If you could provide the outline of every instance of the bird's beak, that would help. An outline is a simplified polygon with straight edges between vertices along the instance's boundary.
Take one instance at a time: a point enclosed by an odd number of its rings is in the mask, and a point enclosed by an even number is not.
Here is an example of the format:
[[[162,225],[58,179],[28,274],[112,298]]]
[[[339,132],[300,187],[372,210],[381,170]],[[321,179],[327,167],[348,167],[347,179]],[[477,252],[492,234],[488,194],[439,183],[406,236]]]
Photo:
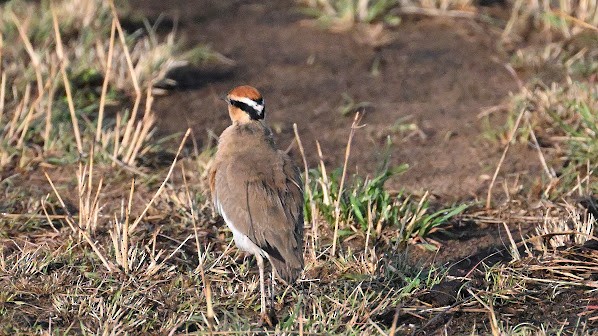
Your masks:
[[[224,96],[219,97],[227,103],[227,104],[230,103],[230,100],[226,95]]]

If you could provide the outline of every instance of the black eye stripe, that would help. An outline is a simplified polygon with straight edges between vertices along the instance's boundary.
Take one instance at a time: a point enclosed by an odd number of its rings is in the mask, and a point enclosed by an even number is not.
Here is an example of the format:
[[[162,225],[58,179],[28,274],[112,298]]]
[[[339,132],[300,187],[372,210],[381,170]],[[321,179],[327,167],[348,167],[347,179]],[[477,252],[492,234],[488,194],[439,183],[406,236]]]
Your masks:
[[[243,102],[232,99],[230,99],[229,103],[233,106],[237,107],[238,108],[249,114],[250,118],[256,120],[263,119],[265,110],[264,108],[262,111],[257,111],[256,109],[249,105]],[[260,98],[260,99],[255,102],[259,104],[263,104],[263,99]]]
[[[230,104],[244,111],[249,113],[250,108],[251,109],[253,110],[253,108],[247,104],[236,100],[230,100]]]

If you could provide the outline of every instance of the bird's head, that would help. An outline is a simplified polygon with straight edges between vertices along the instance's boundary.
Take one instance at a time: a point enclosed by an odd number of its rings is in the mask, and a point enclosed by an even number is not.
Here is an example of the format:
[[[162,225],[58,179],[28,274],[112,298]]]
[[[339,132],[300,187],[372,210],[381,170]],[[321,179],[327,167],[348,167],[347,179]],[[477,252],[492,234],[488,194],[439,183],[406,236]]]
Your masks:
[[[265,109],[264,101],[260,93],[253,87],[245,85],[236,87],[229,92],[224,100],[228,103],[229,116],[233,122],[248,122],[252,120],[259,120],[264,119]]]

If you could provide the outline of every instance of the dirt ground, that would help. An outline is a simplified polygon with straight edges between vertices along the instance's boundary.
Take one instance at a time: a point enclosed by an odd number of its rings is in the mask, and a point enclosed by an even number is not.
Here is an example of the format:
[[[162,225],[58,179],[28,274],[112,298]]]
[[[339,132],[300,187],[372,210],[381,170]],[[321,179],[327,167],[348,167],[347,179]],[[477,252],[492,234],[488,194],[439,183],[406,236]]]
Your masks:
[[[488,108],[503,103],[509,92],[516,90],[516,83],[503,65],[505,57],[496,50],[497,34],[471,20],[429,19],[407,20],[388,34],[393,40],[382,46],[371,46],[351,33],[332,33],[307,24],[293,1],[280,1],[263,4],[259,1],[201,1],[192,6],[186,1],[131,0],[135,12],[154,19],[163,14],[178,21],[179,36],[191,47],[199,43],[206,44],[237,63],[231,72],[223,73],[197,73],[198,78],[181,81],[186,88],[157,99],[155,109],[159,116],[159,127],[162,132],[182,131],[191,126],[201,144],[208,141],[210,131],[217,136],[229,123],[224,102],[219,98],[236,85],[249,84],[258,88],[265,97],[268,121],[276,133],[279,148],[287,148],[294,139],[292,125],[296,122],[310,163],[317,162],[316,140],[320,142],[326,163],[331,168],[342,166],[352,115],[343,116],[339,110],[345,103],[343,94],[357,102],[367,102],[363,124],[368,125],[356,131],[349,164],[353,170],[363,175],[374,172],[382,159],[387,135],[393,140],[391,159],[393,164],[409,163],[409,171],[391,182],[393,188],[404,188],[412,192],[428,190],[448,201],[476,198],[486,192],[488,175],[492,174],[500,155],[500,148],[489,144],[482,139],[483,126],[479,114]],[[530,153],[525,147],[511,151],[503,173],[517,173],[536,167],[526,159]],[[421,132],[400,135],[395,124],[401,122],[405,124],[415,124]],[[300,160],[295,146],[295,159]],[[378,75],[371,72],[376,67]]]
[[[502,150],[500,145],[483,139],[485,129],[480,115],[489,108],[507,103],[509,93],[517,90],[516,81],[504,66],[507,56],[499,51],[496,31],[474,21],[437,18],[410,18],[389,32],[392,39],[383,45],[374,46],[355,36],[355,32],[333,33],[305,23],[306,17],[299,12],[294,1],[261,2],[257,1],[198,1],[191,7],[187,1],[130,0],[133,12],[154,19],[163,14],[178,22],[178,34],[189,47],[204,43],[237,63],[232,69],[221,72],[199,72],[181,82],[182,88],[156,99],[154,108],[158,115],[160,132],[167,134],[191,127],[201,145],[208,145],[229,123],[224,102],[219,98],[236,85],[249,84],[257,87],[265,97],[267,118],[277,137],[278,146],[283,149],[293,144],[293,122],[297,124],[311,166],[317,162],[316,140],[320,142],[327,166],[334,169],[342,164],[353,114],[343,116],[339,109],[345,104],[343,94],[358,102],[367,102],[362,123],[366,126],[356,131],[350,159],[351,170],[362,175],[374,173],[383,156],[387,135],[392,139],[391,164],[409,163],[410,169],[392,181],[390,187],[416,193],[429,190],[441,204],[467,200],[483,200]],[[465,272],[481,260],[504,247],[505,232],[502,226],[470,224],[454,229],[458,237],[435,237],[443,246],[438,254],[427,257],[442,263],[460,263],[456,273]],[[500,176],[521,175],[539,168],[535,152],[524,146],[514,146],[507,157]],[[416,125],[419,131],[410,135],[396,131],[398,122]],[[499,110],[491,121],[497,126],[505,123]],[[295,161],[301,162],[295,146],[292,150]],[[528,229],[512,230],[517,238]]]
[[[441,205],[457,201],[484,199],[488,184],[501,154],[502,148],[483,139],[484,126],[480,114],[489,108],[505,103],[510,92],[517,91],[515,80],[504,67],[506,57],[498,49],[496,32],[474,21],[437,18],[407,19],[390,33],[392,40],[383,46],[371,46],[353,33],[333,33],[305,23],[306,17],[299,13],[293,0],[263,4],[258,1],[203,1],[192,7],[185,1],[131,0],[133,12],[155,20],[160,14],[178,22],[178,34],[190,47],[203,43],[237,63],[230,71],[197,73],[202,79],[187,78],[181,81],[183,88],[157,99],[154,106],[159,118],[159,130],[165,134],[192,128],[199,142],[205,145],[230,124],[224,101],[219,98],[236,85],[249,84],[257,87],[265,97],[268,121],[275,131],[279,147],[285,149],[294,142],[293,123],[297,124],[310,163],[313,167],[318,159],[316,140],[321,144],[325,161],[330,169],[342,166],[352,115],[342,116],[343,94],[350,96],[355,102],[368,102],[362,123],[366,126],[356,131],[349,164],[354,173],[373,174],[384,156],[387,135],[392,139],[391,164],[409,163],[410,170],[388,182],[393,189],[405,188],[409,192],[431,191]],[[456,261],[478,253],[487,254],[503,247],[499,226],[473,226],[465,230],[458,228],[459,240],[438,238],[446,246],[433,258],[440,262]],[[501,176],[522,174],[538,168],[537,160],[529,160],[530,155],[537,155],[525,146],[513,146],[503,166]],[[421,132],[411,136],[399,133],[392,126],[400,120],[417,125]],[[499,114],[491,121],[501,126],[504,121]],[[301,161],[296,146],[292,151],[297,164]],[[374,65],[378,63],[379,75],[372,75]]]

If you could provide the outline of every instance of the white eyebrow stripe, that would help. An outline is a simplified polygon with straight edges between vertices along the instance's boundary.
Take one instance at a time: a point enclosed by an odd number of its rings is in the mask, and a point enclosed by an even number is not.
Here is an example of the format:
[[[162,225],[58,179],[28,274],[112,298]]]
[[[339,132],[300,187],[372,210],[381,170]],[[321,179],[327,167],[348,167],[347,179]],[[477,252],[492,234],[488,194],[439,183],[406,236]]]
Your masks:
[[[246,97],[231,97],[231,100],[235,100],[246,104],[250,106],[260,113],[260,115],[264,108],[264,104],[260,104],[253,100]]]

